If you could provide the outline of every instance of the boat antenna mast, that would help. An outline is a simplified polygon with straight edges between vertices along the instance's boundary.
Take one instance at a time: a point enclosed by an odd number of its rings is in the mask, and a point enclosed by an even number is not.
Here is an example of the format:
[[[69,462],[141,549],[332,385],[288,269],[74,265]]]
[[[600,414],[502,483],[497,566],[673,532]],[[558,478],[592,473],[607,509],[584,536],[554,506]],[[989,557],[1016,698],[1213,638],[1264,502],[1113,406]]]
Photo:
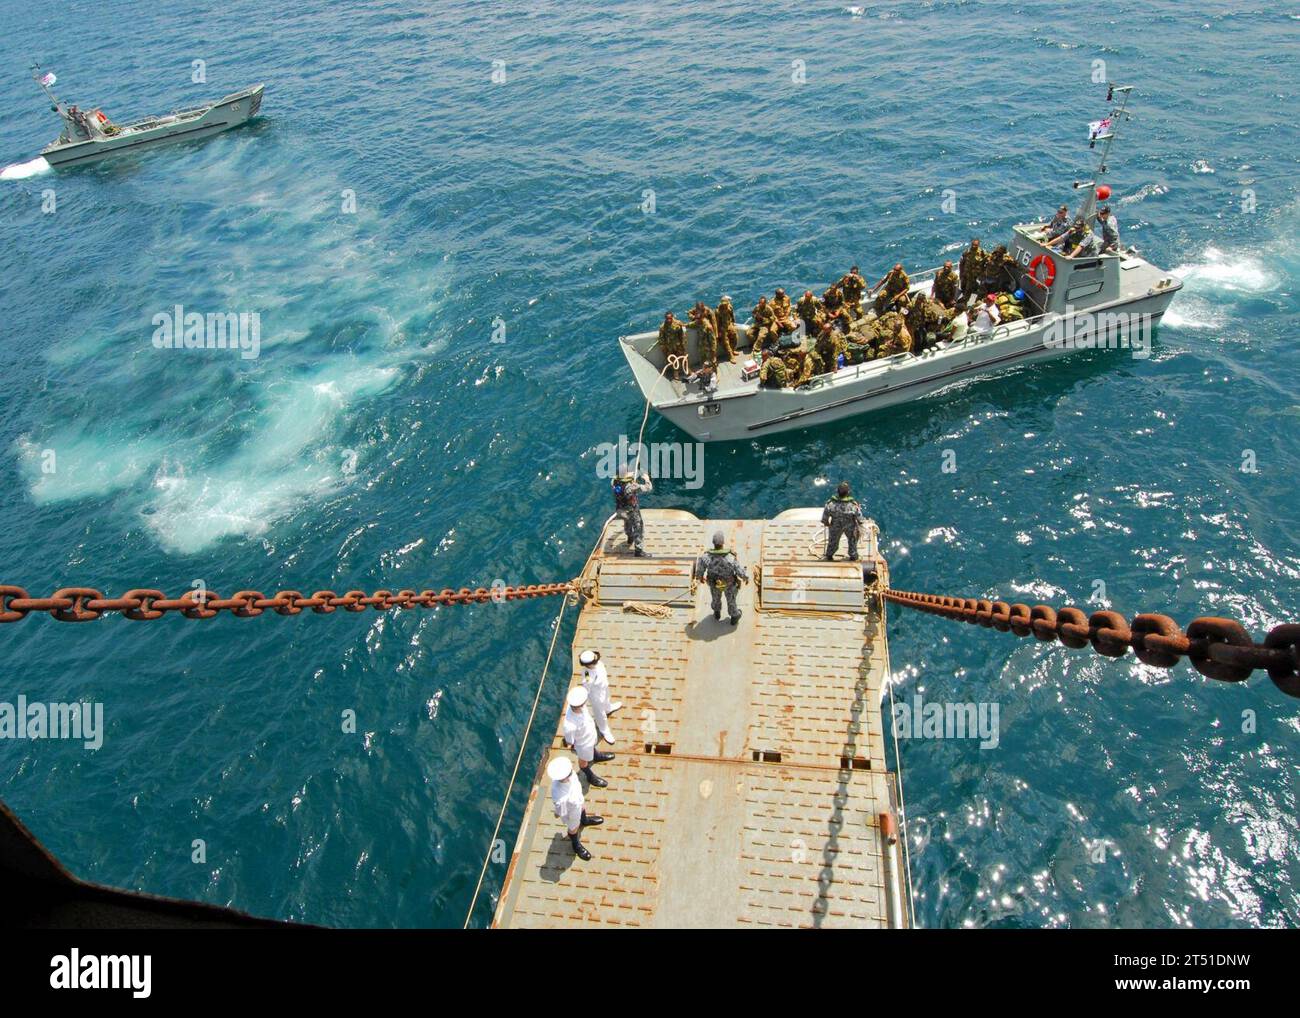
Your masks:
[[[40,65],[34,60],[31,67],[33,78],[53,104],[55,112],[62,113],[63,104],[52,90],[50,86],[55,83],[56,79],[53,73],[42,74]]]
[[[1094,220],[1097,197],[1097,186],[1109,169],[1108,162],[1110,152],[1121,122],[1132,120],[1132,114],[1128,112],[1129,96],[1134,86],[1121,86],[1109,85],[1106,102],[1112,106],[1110,114],[1100,122],[1101,132],[1091,136],[1089,148],[1094,150],[1098,141],[1103,143],[1096,174],[1096,179],[1088,181],[1075,181],[1074,189],[1087,188],[1086,196],[1078,214],[1087,222]],[[1118,108],[1114,104],[1116,95],[1121,97]]]

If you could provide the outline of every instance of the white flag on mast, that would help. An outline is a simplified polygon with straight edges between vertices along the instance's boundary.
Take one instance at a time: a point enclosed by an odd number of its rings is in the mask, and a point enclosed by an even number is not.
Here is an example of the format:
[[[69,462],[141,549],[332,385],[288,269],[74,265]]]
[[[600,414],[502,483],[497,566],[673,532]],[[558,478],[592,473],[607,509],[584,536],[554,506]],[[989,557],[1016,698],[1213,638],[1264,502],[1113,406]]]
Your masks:
[[[1103,119],[1089,124],[1089,140],[1092,141],[1105,134],[1110,129],[1112,122],[1112,118],[1108,117]]]
[[[49,87],[56,83],[57,79],[55,74],[52,72],[48,72],[40,78],[40,82],[44,87]]]

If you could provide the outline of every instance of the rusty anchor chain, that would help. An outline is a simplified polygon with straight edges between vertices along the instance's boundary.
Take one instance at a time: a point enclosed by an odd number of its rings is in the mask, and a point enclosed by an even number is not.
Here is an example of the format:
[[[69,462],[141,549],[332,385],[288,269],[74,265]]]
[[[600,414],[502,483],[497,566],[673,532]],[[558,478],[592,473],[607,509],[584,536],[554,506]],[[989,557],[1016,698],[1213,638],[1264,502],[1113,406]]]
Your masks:
[[[1256,670],[1264,670],[1283,693],[1300,698],[1300,624],[1278,624],[1257,644],[1241,624],[1233,620],[1215,617],[1194,618],[1185,631],[1169,616],[1149,613],[1137,615],[1130,621],[1115,611],[1096,611],[1089,614],[1076,607],[1053,608],[1049,606],[944,596],[887,589],[881,595],[892,603],[942,617],[1025,636],[1032,635],[1045,642],[1058,641],[1075,649],[1089,647],[1102,656],[1118,658],[1132,649],[1141,662],[1170,669],[1186,657],[1200,674],[1223,682],[1242,682]]]
[[[18,622],[33,613],[44,613],[61,622],[91,622],[107,612],[116,612],[133,621],[151,621],[172,613],[193,619],[208,619],[224,612],[239,618],[255,618],[269,609],[282,616],[297,615],[307,609],[317,614],[330,614],[339,609],[356,614],[370,608],[380,612],[392,609],[424,608],[471,603],[502,602],[569,594],[577,589],[572,582],[543,584],[416,591],[407,589],[395,591],[380,589],[371,594],[356,589],[340,595],[330,590],[319,590],[308,596],[297,590],[283,590],[270,597],[257,590],[242,590],[225,599],[212,590],[192,590],[177,598],[169,598],[159,589],[133,589],[116,598],[108,598],[98,589],[86,587],[65,587],[44,598],[32,598],[24,588],[0,584],[0,623]]]

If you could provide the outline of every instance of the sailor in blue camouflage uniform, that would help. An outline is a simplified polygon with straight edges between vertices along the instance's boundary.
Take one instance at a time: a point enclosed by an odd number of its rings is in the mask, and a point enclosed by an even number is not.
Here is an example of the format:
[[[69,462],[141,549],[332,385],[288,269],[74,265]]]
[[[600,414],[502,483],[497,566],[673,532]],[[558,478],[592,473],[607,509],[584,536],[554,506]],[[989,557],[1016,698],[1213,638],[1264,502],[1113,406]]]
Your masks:
[[[747,572],[738,562],[734,553],[725,548],[725,535],[719,530],[713,534],[713,548],[702,553],[696,560],[693,574],[696,579],[704,579],[709,585],[714,620],[721,620],[721,598],[725,594],[731,625],[735,626],[743,615],[737,604],[737,593],[741,582],[748,580]]]
[[[824,559],[831,562],[838,550],[841,536],[848,536],[849,561],[858,561],[858,533],[863,520],[860,504],[851,496],[850,486],[845,482],[838,485],[837,494],[825,503],[821,524],[829,529]]]
[[[642,473],[639,480],[632,474],[621,474],[612,480],[612,489],[615,501],[616,515],[623,520],[627,542],[636,557],[646,557],[643,546],[644,526],[639,506],[639,494],[652,492],[653,488],[649,475]]]
[[[1098,212],[1098,223],[1101,233],[1101,244],[1100,253],[1105,254],[1118,252],[1120,244],[1118,221],[1112,213],[1109,205],[1103,205]]]

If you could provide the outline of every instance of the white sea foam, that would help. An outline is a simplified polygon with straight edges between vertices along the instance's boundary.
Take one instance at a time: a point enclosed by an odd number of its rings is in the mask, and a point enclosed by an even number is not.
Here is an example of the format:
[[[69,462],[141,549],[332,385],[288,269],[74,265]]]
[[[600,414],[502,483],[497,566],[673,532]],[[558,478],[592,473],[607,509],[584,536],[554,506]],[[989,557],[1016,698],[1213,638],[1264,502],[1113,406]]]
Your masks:
[[[54,432],[38,440],[27,434],[16,441],[16,451],[21,470],[27,479],[31,499],[37,504],[54,503],[104,495],[130,486],[147,473],[163,453],[164,445],[158,441],[105,432],[84,433],[72,432]]]
[[[43,157],[38,157],[25,163],[10,164],[0,170],[0,180],[10,181],[27,179],[34,176],[48,172],[53,168]]]
[[[329,366],[307,379],[275,382],[268,386],[268,399],[258,418],[259,426],[232,456],[217,464],[192,467],[169,460],[159,463],[144,521],[165,550],[193,554],[228,536],[255,537],[265,532],[273,521],[291,512],[307,499],[335,492],[347,483],[349,452],[328,442],[345,411],[354,403],[376,396],[390,386],[400,374],[392,365],[344,363]]]
[[[1221,329],[1226,321],[1226,315],[1219,307],[1203,298],[1185,293],[1179,296],[1163,316],[1163,322],[1171,327],[1199,329]]]
[[[1183,279],[1192,291],[1207,291],[1261,293],[1275,289],[1278,284],[1277,276],[1268,270],[1260,259],[1253,255],[1241,253],[1226,253],[1212,246],[1206,248],[1200,261],[1180,265],[1173,270],[1173,274]]]
[[[1119,198],[1117,204],[1126,205],[1138,203],[1148,198],[1165,194],[1170,190],[1168,186],[1154,183],[1150,183],[1143,186],[1133,193]]]

